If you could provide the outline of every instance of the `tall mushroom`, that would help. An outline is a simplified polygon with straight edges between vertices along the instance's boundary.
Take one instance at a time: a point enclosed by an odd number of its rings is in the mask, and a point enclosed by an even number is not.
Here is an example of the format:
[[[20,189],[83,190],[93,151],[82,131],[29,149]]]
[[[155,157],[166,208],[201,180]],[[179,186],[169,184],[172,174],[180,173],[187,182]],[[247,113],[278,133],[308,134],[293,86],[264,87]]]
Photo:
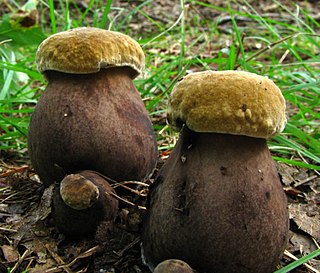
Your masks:
[[[157,150],[155,136],[150,119],[139,94],[132,81],[144,67],[144,54],[138,43],[126,35],[116,32],[87,27],[82,27],[52,35],[41,43],[37,52],[37,66],[39,71],[45,74],[49,82],[44,93],[40,97],[30,122],[28,140],[28,146],[32,164],[42,180],[47,185],[60,180],[67,174],[84,169],[89,169],[97,171],[115,180],[142,180],[148,177],[155,167],[157,156]]]
[[[267,146],[267,139],[282,131],[286,123],[285,112],[285,101],[278,87],[269,79],[252,73],[237,71],[205,71],[191,74],[183,78],[175,87],[169,100],[167,118],[173,128],[182,129],[180,137],[169,158],[159,172],[155,180],[154,188],[151,192],[149,212],[145,222],[142,237],[142,245],[145,258],[151,269],[163,260],[173,258],[183,260],[198,272],[217,273],[221,272],[254,273],[270,273],[277,265],[286,245],[288,232],[288,222],[287,201],[280,182],[277,171]]]

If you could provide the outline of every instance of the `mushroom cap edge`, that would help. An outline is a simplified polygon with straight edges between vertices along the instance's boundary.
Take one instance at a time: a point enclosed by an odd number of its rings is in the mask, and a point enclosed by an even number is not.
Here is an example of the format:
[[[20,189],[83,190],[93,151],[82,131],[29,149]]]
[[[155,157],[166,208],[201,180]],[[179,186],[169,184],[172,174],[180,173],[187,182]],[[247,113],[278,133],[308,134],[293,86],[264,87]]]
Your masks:
[[[45,39],[39,46],[36,53],[37,70],[42,73],[49,70],[75,74],[86,74],[98,72],[103,68],[129,66],[136,72],[133,76],[134,79],[144,69],[145,61],[144,53],[138,42],[126,35],[119,32],[112,31],[91,27],[80,27],[54,34]]]
[[[170,126],[175,130],[179,131],[185,125],[190,129],[197,132],[218,133],[222,133],[238,135],[244,135],[252,137],[268,139],[283,131],[286,124],[286,116],[285,112],[286,106],[285,100],[280,90],[273,81],[263,76],[248,72],[227,70],[225,71],[214,71],[194,72],[182,78],[175,86],[170,95],[167,112],[167,120]]]

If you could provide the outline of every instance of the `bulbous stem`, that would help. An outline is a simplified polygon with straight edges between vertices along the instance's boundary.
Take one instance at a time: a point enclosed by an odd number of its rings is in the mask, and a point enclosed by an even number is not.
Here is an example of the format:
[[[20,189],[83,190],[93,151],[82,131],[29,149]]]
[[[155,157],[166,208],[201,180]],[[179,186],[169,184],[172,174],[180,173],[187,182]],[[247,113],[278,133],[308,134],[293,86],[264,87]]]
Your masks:
[[[147,261],[151,264],[155,265],[162,261],[173,257],[187,262],[191,267],[200,272],[226,272],[265,273],[272,272],[279,261],[285,247],[288,233],[288,216],[286,199],[280,181],[265,140],[251,137],[209,133],[196,133],[185,127],[182,132],[179,139],[170,156],[156,177],[155,184],[150,197],[150,206],[142,237],[143,250]]]
[[[157,145],[151,122],[140,96],[133,83],[127,68],[109,68],[93,74],[78,75],[61,73],[52,71],[47,73],[49,84],[39,100],[31,119],[28,138],[28,146],[32,164],[39,175],[46,185],[61,181],[65,175],[83,169],[95,170],[115,180],[145,180],[154,169],[157,158]]]

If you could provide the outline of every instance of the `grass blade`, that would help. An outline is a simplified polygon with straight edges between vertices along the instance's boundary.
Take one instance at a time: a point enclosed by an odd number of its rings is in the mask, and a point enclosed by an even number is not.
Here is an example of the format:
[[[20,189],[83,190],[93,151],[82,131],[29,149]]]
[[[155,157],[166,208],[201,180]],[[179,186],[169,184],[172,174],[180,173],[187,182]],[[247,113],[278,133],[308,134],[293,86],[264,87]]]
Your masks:
[[[320,255],[320,249],[318,249],[301,258],[296,261],[295,261],[284,267],[274,272],[275,273],[285,273],[289,272],[294,269],[303,264],[308,262],[309,260],[314,258]]]
[[[56,33],[57,31],[56,21],[55,17],[55,13],[54,2],[53,0],[49,0],[49,9],[50,13],[51,27],[52,33]]]

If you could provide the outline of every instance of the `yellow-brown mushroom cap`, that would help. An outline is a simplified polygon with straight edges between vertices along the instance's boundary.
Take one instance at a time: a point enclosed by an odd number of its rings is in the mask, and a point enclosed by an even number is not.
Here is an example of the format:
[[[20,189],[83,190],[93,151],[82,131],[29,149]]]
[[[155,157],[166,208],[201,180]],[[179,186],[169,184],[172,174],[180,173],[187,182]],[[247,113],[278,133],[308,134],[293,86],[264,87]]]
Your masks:
[[[87,179],[83,176],[79,174],[70,174],[65,177],[61,182],[60,187],[60,192],[62,199],[65,203],[67,205],[72,208],[76,210],[81,210],[90,208],[98,199],[99,195],[99,190],[97,186],[91,181]]]
[[[280,90],[273,81],[265,77],[252,73],[241,71],[204,71],[190,74],[182,78],[173,89],[169,99],[167,114],[168,123],[176,130],[180,130],[184,124],[190,129],[197,132],[210,132],[249,136],[259,138],[270,138],[283,130],[286,123],[285,106],[285,100]]]
[[[90,27],[81,27],[61,32],[50,36],[41,43],[37,51],[36,58],[37,68],[42,73],[49,70],[57,71],[66,73],[81,74],[95,73],[99,71],[103,68],[129,66],[137,73],[132,77],[138,76],[144,68],[145,58],[143,51],[138,42],[126,35],[118,32],[111,31]]]
[[[177,259],[169,259],[167,260],[166,260],[157,265],[153,272],[156,273],[192,273],[194,272],[190,266],[188,264],[181,260]]]

